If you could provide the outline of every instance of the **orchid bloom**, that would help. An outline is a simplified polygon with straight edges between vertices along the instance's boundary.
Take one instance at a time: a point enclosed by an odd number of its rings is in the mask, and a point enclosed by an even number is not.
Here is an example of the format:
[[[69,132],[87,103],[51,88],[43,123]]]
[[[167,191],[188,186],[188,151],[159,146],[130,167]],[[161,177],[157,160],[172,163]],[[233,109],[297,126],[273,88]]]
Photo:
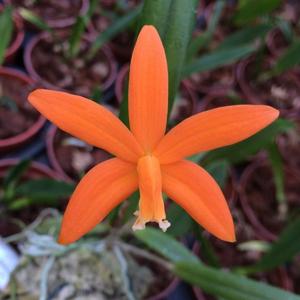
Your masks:
[[[59,240],[60,244],[68,244],[77,240],[89,231],[105,218],[110,211],[139,188],[140,196],[136,222],[133,226],[133,230],[144,229],[147,222],[157,222],[164,232],[170,225],[166,218],[162,191],[190,214],[192,218],[217,237],[226,241],[235,242],[234,224],[228,206],[220,188],[212,177],[201,167],[185,158],[202,151],[206,151],[238,142],[251,136],[268,125],[278,117],[278,111],[271,107],[263,105],[236,105],[223,107],[196,114],[186,119],[165,134],[167,121],[168,99],[168,69],[164,49],[158,33],[153,26],[144,26],[138,36],[131,60],[129,82],[129,112],[130,130],[114,115],[102,106],[90,100],[63,92],[40,89],[33,91],[29,96],[30,103],[47,118],[63,130],[92,145],[106,150],[116,156],[92,168],[83,178],[75,189],[64,214]]]

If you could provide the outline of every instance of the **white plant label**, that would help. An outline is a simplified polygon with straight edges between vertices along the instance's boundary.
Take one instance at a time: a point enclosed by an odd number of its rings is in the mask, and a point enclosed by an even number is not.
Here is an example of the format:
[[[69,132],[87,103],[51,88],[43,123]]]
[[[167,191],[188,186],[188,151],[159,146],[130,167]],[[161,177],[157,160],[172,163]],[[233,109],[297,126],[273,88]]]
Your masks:
[[[8,285],[10,278],[11,273],[14,271],[17,266],[19,262],[19,257],[15,250],[10,246],[7,244],[0,238],[0,290],[4,290],[7,285]]]

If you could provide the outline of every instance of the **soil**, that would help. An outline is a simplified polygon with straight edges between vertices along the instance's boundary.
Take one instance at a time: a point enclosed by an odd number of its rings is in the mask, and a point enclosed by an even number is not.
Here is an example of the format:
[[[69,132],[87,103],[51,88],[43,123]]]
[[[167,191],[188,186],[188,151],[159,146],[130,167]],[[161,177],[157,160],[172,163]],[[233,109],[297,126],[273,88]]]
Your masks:
[[[65,19],[78,16],[82,6],[82,0],[37,0],[39,1],[33,0],[10,0],[14,7],[24,7],[36,14],[42,19],[47,22],[48,20],[52,21]]]
[[[88,145],[61,131],[58,129],[54,139],[54,146],[56,157],[60,165],[66,174],[71,178],[76,181],[80,179],[90,168],[103,161],[111,157],[112,156],[105,151]]]
[[[106,88],[104,85],[112,72],[110,63],[106,54],[102,51],[98,51],[94,58],[90,60],[85,60],[85,55],[89,49],[91,44],[89,41],[85,40],[81,42],[80,51],[75,59],[67,59],[65,53],[67,45],[66,38],[64,38],[65,42],[55,43],[51,37],[44,36],[34,47],[32,50],[31,57],[34,70],[46,85],[51,85],[52,89],[54,87],[87,97],[91,97],[95,90]]]
[[[246,67],[245,72],[245,79],[239,79],[244,81],[243,84],[248,86],[251,91],[251,95],[245,91],[243,91],[248,99],[252,102],[257,102],[257,103],[270,105],[280,110],[283,115],[294,114],[300,111],[300,87],[297,80],[292,73],[285,73],[276,77],[274,77],[268,80],[258,80],[258,75],[265,71],[269,70],[270,62],[263,61],[259,66],[250,62]]]
[[[32,126],[33,123],[38,119],[39,115],[35,109],[31,106],[27,100],[27,95],[34,87],[29,85],[25,82],[18,80],[15,76],[12,81],[11,77],[4,74],[0,74],[0,139],[4,139],[12,137],[17,135],[25,131]]]
[[[194,73],[190,78],[192,85],[194,89],[203,94],[207,94],[216,95],[225,94],[231,91],[234,87],[235,82],[234,73],[233,67],[222,67],[208,72]]]

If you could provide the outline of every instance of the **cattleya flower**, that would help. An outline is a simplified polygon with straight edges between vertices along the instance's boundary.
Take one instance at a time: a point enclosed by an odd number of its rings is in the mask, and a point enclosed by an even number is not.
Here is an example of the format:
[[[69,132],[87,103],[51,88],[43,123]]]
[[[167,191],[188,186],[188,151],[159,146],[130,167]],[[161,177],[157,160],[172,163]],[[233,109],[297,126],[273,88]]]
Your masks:
[[[165,134],[167,121],[168,99],[168,69],[164,49],[158,33],[153,26],[144,26],[138,36],[131,60],[129,82],[129,112],[130,130],[114,115],[102,106],[90,100],[63,92],[41,89],[33,91],[29,96],[30,103],[47,118],[63,130],[92,145],[106,150],[116,156],[92,168],[79,183],[70,200],[64,215],[59,240],[60,244],[68,244],[77,240],[103,220],[110,211],[136,190],[140,191],[139,205],[133,230],[144,229],[147,222],[156,222],[164,232],[170,225],[166,218],[162,191],[190,214],[192,218],[217,237],[223,240],[233,242],[235,238],[233,221],[228,207],[221,190],[213,178],[201,167],[185,158],[202,151],[206,151],[238,142],[251,136],[268,125],[278,117],[278,111],[266,105],[237,105],[218,108],[196,114],[186,119]]]

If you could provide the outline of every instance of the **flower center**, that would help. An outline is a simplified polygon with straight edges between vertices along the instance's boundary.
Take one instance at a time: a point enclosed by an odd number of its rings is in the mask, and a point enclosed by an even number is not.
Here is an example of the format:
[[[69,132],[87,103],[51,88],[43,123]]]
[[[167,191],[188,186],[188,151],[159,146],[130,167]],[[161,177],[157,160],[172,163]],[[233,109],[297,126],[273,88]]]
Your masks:
[[[142,157],[138,160],[137,169],[139,180],[140,199],[139,202],[139,210],[136,214],[138,218],[133,226],[133,230],[137,230],[144,229],[147,222],[157,222],[162,230],[166,231],[170,224],[166,219],[165,221],[166,216],[165,212],[164,203],[162,195],[162,183],[160,165],[159,160],[155,156],[147,155]]]

